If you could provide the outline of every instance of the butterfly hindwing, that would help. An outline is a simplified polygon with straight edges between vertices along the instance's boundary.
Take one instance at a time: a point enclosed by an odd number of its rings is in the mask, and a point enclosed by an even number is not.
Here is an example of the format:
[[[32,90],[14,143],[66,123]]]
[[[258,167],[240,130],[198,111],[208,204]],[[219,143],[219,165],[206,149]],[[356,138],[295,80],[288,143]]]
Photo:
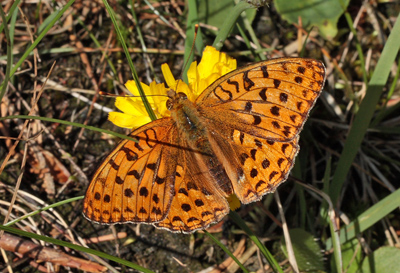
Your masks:
[[[166,217],[172,201],[174,184],[174,167],[177,163],[176,157],[179,150],[176,146],[176,127],[171,118],[165,118],[153,122],[134,131],[129,135],[138,141],[123,140],[103,162],[94,175],[85,196],[84,203],[84,213],[86,217],[96,222],[108,224],[130,222],[136,223],[145,222],[151,223],[161,221]]]
[[[228,203],[226,199],[226,195],[218,185],[219,182],[202,163],[202,156],[205,160],[209,160],[207,156],[193,150],[187,149],[188,146],[181,134],[179,142],[179,147],[187,147],[180,150],[179,156],[177,157],[178,163],[176,170],[176,175],[174,197],[167,217],[163,221],[153,224],[157,227],[167,229],[174,232],[182,232],[187,233],[199,229],[204,229],[212,223],[220,221],[229,211]]]
[[[224,125],[218,125],[210,124],[210,128],[213,136],[219,148],[219,151],[223,158],[228,158],[225,167],[235,173],[235,176],[231,176],[231,181],[234,192],[241,202],[241,203],[246,204],[260,200],[266,193],[274,192],[277,186],[286,180],[294,163],[294,159],[299,149],[298,144],[298,136],[292,140],[284,142],[275,141],[261,138],[236,130],[221,130]]]

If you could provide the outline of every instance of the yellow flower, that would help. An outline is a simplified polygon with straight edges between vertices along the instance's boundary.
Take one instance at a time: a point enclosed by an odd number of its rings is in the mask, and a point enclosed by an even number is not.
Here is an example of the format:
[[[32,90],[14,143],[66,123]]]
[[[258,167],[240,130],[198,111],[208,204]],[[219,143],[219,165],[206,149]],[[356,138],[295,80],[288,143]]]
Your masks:
[[[159,84],[153,82],[148,85],[141,83],[143,89],[146,95],[151,107],[158,118],[170,116],[170,114],[166,107],[166,101],[168,100],[167,93],[169,89],[185,93],[192,102],[212,83],[217,79],[236,68],[236,60],[208,45],[204,51],[200,63],[193,62],[190,66],[187,74],[189,85],[180,80],[176,80],[167,64],[163,64],[161,68],[166,82],[169,87],[167,89],[163,83]],[[119,127],[128,128],[136,128],[150,122],[151,121],[143,104],[136,85],[134,81],[130,80],[125,85],[130,92],[136,97],[118,97],[115,104],[117,108],[123,112],[111,112],[109,115],[109,120]]]
[[[239,199],[238,198],[235,194],[231,194],[231,195],[227,197],[227,200],[229,204],[230,209],[233,211],[238,210],[236,209],[240,208],[241,204]]]

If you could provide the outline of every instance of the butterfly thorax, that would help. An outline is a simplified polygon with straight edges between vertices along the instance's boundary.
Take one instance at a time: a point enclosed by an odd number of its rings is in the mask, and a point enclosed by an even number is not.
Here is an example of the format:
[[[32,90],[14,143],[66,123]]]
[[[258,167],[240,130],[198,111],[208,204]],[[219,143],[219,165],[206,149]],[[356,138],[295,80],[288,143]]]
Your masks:
[[[195,104],[189,100],[188,101],[187,95],[181,92],[177,93],[171,89],[168,93],[169,99],[167,102],[167,107],[171,112],[171,116],[176,123],[180,131],[185,131],[190,140],[196,141],[200,137],[204,136],[206,133],[206,128],[202,122],[200,121],[200,117]]]
[[[208,136],[208,131],[205,125],[202,121],[195,104],[187,98],[186,94],[180,92],[176,93],[171,90],[168,94],[170,98],[167,102],[167,108],[170,110],[172,118],[175,122],[179,131],[180,137],[184,137],[187,141],[191,149],[197,150],[202,153],[211,156],[213,155],[212,149],[207,140]]]

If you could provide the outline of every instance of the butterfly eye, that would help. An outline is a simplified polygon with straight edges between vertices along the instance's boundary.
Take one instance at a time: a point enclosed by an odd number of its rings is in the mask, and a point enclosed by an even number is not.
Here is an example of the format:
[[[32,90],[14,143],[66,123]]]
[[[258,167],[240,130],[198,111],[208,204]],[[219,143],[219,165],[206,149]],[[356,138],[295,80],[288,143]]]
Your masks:
[[[177,94],[177,98],[180,100],[186,100],[187,99],[187,95],[184,93],[180,92]]]
[[[171,110],[172,109],[174,104],[172,100],[170,99],[169,98],[166,102],[166,106],[168,110]]]

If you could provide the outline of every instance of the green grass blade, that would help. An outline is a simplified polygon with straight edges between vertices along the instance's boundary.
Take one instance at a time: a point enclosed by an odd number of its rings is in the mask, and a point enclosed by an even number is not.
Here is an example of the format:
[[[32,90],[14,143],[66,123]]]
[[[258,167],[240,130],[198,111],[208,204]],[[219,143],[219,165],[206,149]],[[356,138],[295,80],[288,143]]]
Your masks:
[[[372,77],[368,85],[365,97],[361,103],[360,108],[354,120],[353,125],[349,131],[348,138],[345,144],[332,180],[330,191],[330,195],[333,202],[335,205],[338,200],[342,187],[346,179],[349,170],[365,135],[375,111],[375,108],[378,103],[390,72],[391,65],[395,60],[400,48],[400,36],[397,34],[400,33],[400,16],[398,16],[394,26],[380,57]]]
[[[266,59],[265,54],[261,53],[256,53],[254,48],[252,48],[250,41],[245,32],[240,25],[241,24],[237,24],[237,29],[239,30],[240,34],[241,38],[242,37],[247,48],[251,51],[255,61],[260,61]],[[264,56],[262,60],[260,56]]]
[[[188,0],[188,15],[186,25],[186,34],[185,45],[184,62],[185,66],[183,68],[182,76],[182,80],[187,83],[188,82],[187,73],[190,66],[194,59],[194,54],[195,53],[191,52],[193,42],[195,42],[195,47],[201,54],[205,47],[200,28],[198,30],[197,36],[195,41],[194,40],[195,29],[195,25],[199,22],[197,8],[197,4],[195,0]]]
[[[350,29],[354,36],[353,37],[355,41],[355,46],[359,55],[360,67],[360,68],[363,73],[363,80],[366,85],[368,82],[368,77],[367,72],[365,66],[365,61],[363,49],[361,44],[358,39],[357,32],[354,28],[353,25],[354,23],[350,14],[347,10],[344,13],[346,21],[347,21],[349,29]],[[345,5],[343,2],[342,5],[343,10],[345,10]]]
[[[14,1],[11,7],[8,12],[8,16],[7,14],[5,21],[2,17],[2,24],[0,24],[0,34],[3,30],[3,29],[6,25],[15,11],[16,11],[19,4],[21,0],[18,0]],[[2,12],[4,12],[4,9],[2,9]]]
[[[63,124],[78,127],[83,128],[94,131],[104,133],[118,137],[124,139],[130,140],[136,142],[139,140],[132,138],[127,135],[121,134],[111,131],[92,126],[91,126],[69,121],[57,119],[44,117],[40,116],[17,115],[12,115],[14,116],[0,117],[0,121],[10,119],[33,119],[50,122]]]
[[[388,93],[386,98],[385,105],[380,111],[377,116],[373,121],[371,124],[371,127],[374,127],[378,125],[384,118],[390,115],[399,110],[400,106],[400,102],[395,105],[391,107],[387,107],[388,102],[391,98],[397,87],[398,80],[400,75],[400,58],[398,58],[397,65],[397,69],[396,74],[393,79],[392,85]]]
[[[230,12],[230,16],[227,17],[225,22],[218,33],[217,36],[214,41],[213,46],[219,51],[222,47],[224,42],[230,33],[233,27],[236,23],[237,19],[243,11],[250,8],[254,8],[254,6],[250,4],[245,1],[241,1],[236,5],[234,7]]]
[[[12,50],[13,40],[11,37],[7,24],[6,25],[7,20],[4,12],[1,8],[0,13],[1,17],[4,24],[4,28],[5,36],[7,43],[7,63],[5,75],[3,84],[1,85],[0,94],[0,101],[2,101],[2,99],[7,89],[8,84],[10,77],[10,73],[12,65],[12,55],[13,57]],[[10,27],[13,28],[12,24],[10,24]]]
[[[147,48],[143,35],[142,31],[140,27],[139,21],[136,14],[135,7],[135,1],[133,0],[130,1],[131,7],[131,13],[135,24],[135,28],[138,34],[138,38],[142,47],[142,49],[145,54],[145,58],[147,61],[148,66],[152,73],[155,80],[158,81],[158,78],[154,71],[153,63],[152,62],[148,56],[147,54],[148,52]]]
[[[84,196],[77,196],[79,197],[70,198],[44,207],[31,212],[19,218],[9,222],[4,225],[5,226],[11,226],[18,222],[33,216],[38,214],[43,211],[44,211],[60,206],[65,205],[65,204],[80,200],[84,198]]]
[[[125,42],[114,13],[114,12],[109,5],[107,0],[103,0],[103,2],[106,8],[111,19],[118,37],[118,39],[122,46],[126,57],[126,59],[131,70],[132,76],[135,82],[146,110],[151,120],[156,120],[157,118],[149,103],[141,85],[140,82],[139,78],[135,69],[128,50],[127,46]]]
[[[333,241],[334,254],[334,259],[336,267],[338,273],[343,272],[343,260],[342,255],[341,246],[338,234],[336,225],[333,221],[329,221],[330,233],[333,236],[330,238],[333,238],[332,243]],[[332,211],[333,213],[333,209],[332,207]]]
[[[251,40],[256,47],[256,49],[261,49],[262,47],[258,38],[256,35],[251,23],[247,17],[246,13],[242,12],[241,15],[241,19],[243,23],[243,24],[248,32],[251,39]],[[266,60],[266,55],[262,53],[258,53],[257,55],[254,55],[255,59],[255,61]],[[243,31],[238,24],[238,28],[242,36],[247,38]],[[247,47],[251,50],[252,50],[252,48],[248,43]]]

